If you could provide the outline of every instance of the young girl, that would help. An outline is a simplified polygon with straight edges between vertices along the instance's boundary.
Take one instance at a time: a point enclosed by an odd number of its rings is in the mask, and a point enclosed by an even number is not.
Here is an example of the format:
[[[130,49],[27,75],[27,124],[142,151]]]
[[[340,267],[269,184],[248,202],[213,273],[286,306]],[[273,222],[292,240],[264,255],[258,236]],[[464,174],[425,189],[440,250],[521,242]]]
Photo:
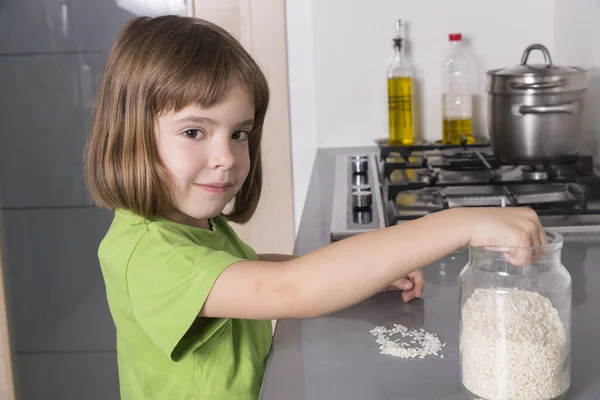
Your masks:
[[[402,295],[405,302],[420,296],[424,286],[418,269],[463,246],[495,245],[520,247],[545,244],[546,239],[536,214],[528,209],[457,209],[439,212],[408,223],[349,238],[298,258],[282,255],[258,255],[237,237],[227,221],[248,222],[259,201],[262,183],[260,145],[269,94],[266,80],[256,63],[231,35],[209,22],[190,18],[167,16],[154,18],[140,17],[127,24],[117,38],[109,56],[98,93],[86,159],[86,172],[91,194],[99,206],[115,210],[115,218],[98,251],[111,311],[117,330],[120,385],[123,399],[257,399],[271,342],[271,319],[316,317],[353,305],[393,284],[410,286]]]

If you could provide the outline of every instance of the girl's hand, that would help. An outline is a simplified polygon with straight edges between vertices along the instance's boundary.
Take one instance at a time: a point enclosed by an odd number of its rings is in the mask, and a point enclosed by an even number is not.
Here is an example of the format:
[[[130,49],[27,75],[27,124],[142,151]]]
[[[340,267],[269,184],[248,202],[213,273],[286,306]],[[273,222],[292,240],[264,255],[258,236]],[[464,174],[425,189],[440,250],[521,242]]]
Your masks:
[[[537,251],[532,251],[531,247],[543,246],[548,243],[546,234],[535,211],[528,208],[475,208],[463,210],[466,219],[464,225],[468,230],[466,245],[477,247],[491,247],[510,248],[505,252],[512,265],[525,266],[535,261]],[[525,249],[520,251],[520,247]]]
[[[400,290],[403,291],[402,296],[404,302],[406,303],[421,297],[423,291],[424,283],[423,275],[420,269],[409,274],[407,277],[399,279],[399,280],[393,283],[387,288],[384,291]]]

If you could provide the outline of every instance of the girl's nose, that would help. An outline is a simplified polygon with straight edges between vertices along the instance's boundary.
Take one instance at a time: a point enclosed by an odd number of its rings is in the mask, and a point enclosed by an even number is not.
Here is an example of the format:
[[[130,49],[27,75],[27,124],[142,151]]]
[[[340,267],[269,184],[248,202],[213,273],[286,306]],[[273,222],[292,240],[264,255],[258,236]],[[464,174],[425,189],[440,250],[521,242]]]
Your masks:
[[[213,168],[219,168],[227,170],[232,169],[235,165],[235,156],[232,150],[231,146],[231,142],[229,138],[225,140],[218,140],[213,142],[211,147],[210,166]]]

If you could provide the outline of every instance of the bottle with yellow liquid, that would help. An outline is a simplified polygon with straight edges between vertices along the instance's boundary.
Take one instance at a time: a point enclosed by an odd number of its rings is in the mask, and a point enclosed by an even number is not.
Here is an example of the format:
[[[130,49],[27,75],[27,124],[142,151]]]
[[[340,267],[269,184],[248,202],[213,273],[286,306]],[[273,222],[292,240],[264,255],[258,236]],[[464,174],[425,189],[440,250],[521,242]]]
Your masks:
[[[472,60],[462,42],[462,35],[458,33],[448,35],[451,45],[451,49],[446,58],[444,66],[443,91],[442,97],[443,135],[442,142],[445,144],[470,144],[474,142],[472,127],[473,113],[472,99],[473,81],[474,78]]]
[[[402,20],[396,20],[396,34],[393,43],[395,54],[388,67],[387,72],[388,102],[389,124],[389,133],[388,144],[396,146],[405,146],[412,145],[414,141],[413,96],[413,69],[404,52],[404,38],[402,32]]]

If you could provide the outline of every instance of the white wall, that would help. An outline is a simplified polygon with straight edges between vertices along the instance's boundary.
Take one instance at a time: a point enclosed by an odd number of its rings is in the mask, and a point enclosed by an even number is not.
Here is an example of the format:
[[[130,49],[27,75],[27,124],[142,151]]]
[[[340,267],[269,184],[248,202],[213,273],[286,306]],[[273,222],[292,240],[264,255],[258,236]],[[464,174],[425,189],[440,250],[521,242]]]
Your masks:
[[[552,49],[553,35],[553,9],[549,0],[505,0],[501,1],[459,0],[451,1],[377,0],[354,2],[343,0],[313,1],[313,51],[315,90],[315,107],[317,142],[319,146],[370,145],[374,139],[387,136],[387,114],[385,66],[392,53],[391,40],[394,33],[394,20],[400,17],[408,22],[408,38],[413,62],[420,71],[420,104],[416,106],[420,111],[422,136],[429,139],[441,138],[441,99],[440,89],[443,59],[448,48],[448,32],[460,31],[471,40],[471,48],[478,53],[485,69],[517,65],[524,49],[531,43],[540,42]]]
[[[313,67],[312,7],[312,1],[302,0],[286,0],[288,71],[290,104],[292,163],[295,228],[297,233],[301,217],[317,147],[314,98],[315,98]]]
[[[600,44],[600,0],[555,0],[555,63],[563,65],[576,65],[590,68],[590,87],[586,95],[586,108],[584,112],[584,139],[592,145],[596,145],[600,135]],[[597,147],[596,153],[600,158],[600,152]]]
[[[441,112],[440,95],[442,63],[448,47],[447,35],[451,32],[461,32],[468,38],[471,50],[480,61],[481,95],[475,114],[475,128],[485,135],[485,70],[519,64],[523,50],[532,43],[541,43],[548,47],[556,64],[587,65],[596,67],[592,71],[594,89],[588,92],[589,103],[595,100],[596,110],[591,106],[586,111],[586,129],[588,137],[595,137],[600,123],[600,81],[600,45],[600,0],[504,0],[500,2],[471,0],[457,0],[450,2],[439,0],[373,0],[366,2],[342,0],[287,0],[287,24],[289,60],[295,214],[299,223],[316,147],[328,147],[373,145],[374,139],[387,137],[387,114],[385,68],[392,51],[391,45],[395,19],[401,18],[407,22],[410,57],[418,70],[417,113],[418,133],[426,139],[441,138]],[[541,62],[540,52],[533,52],[529,62]]]

